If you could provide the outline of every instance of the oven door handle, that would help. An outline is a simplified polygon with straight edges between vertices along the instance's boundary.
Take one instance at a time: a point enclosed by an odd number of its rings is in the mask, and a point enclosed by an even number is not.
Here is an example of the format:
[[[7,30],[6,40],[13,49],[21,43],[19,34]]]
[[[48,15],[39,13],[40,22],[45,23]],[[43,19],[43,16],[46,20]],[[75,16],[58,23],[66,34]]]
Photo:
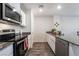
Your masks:
[[[17,42],[17,45],[24,41],[24,39],[22,40]]]

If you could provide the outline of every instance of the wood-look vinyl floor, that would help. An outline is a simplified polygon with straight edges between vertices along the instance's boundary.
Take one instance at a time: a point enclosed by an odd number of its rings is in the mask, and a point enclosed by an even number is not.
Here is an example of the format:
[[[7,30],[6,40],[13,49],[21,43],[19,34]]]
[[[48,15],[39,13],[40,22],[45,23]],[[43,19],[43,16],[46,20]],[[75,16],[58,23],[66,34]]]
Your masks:
[[[47,42],[36,42],[33,44],[33,48],[29,49],[27,53],[26,52],[26,56],[54,56],[53,52],[52,51]]]

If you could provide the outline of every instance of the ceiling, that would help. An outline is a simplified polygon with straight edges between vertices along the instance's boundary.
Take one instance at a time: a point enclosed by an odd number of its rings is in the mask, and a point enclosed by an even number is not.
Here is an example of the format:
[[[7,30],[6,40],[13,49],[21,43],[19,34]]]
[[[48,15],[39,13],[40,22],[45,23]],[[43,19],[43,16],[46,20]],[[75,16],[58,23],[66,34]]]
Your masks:
[[[34,15],[39,16],[51,16],[56,15],[69,16],[79,16],[79,4],[77,3],[60,3],[62,4],[54,3],[24,3],[26,4],[22,4],[24,5],[26,9],[32,9],[34,13]],[[43,8],[43,12],[39,12],[39,5],[43,5],[44,7]],[[57,9],[57,5],[61,5],[62,6],[61,10],[59,10]]]

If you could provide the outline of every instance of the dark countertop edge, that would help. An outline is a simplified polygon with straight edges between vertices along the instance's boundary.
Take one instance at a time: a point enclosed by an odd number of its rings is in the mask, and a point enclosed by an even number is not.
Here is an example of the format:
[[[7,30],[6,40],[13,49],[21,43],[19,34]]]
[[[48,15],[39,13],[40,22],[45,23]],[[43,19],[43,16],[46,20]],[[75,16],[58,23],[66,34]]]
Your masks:
[[[12,42],[6,42],[8,43],[3,42],[5,43],[3,47],[1,49],[0,47],[0,51],[4,49],[10,45],[14,43]]]
[[[75,45],[79,46],[79,45],[74,43],[67,40],[65,40],[59,37],[57,37],[53,34],[50,32],[45,32],[47,33],[54,36],[55,37],[65,41]]]
[[[23,32],[22,35],[30,35],[32,33],[30,32]]]
[[[79,45],[69,41],[63,39],[59,37],[55,37],[65,41],[75,45],[79,46]]]
[[[25,38],[29,36],[25,36],[16,41],[17,42],[24,39]]]
[[[16,42],[21,40],[27,37],[28,37],[29,34],[30,36],[31,32],[24,32],[23,34],[25,35],[18,40]],[[14,40],[14,42],[15,42],[15,41]]]

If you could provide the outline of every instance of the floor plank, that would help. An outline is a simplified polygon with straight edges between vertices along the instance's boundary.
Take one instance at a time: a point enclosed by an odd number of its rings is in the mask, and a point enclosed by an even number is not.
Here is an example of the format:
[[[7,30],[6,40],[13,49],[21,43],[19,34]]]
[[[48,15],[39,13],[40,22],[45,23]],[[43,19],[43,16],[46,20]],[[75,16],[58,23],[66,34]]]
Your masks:
[[[36,42],[33,44],[33,48],[30,49],[26,54],[26,56],[54,56],[54,55],[47,42]]]

